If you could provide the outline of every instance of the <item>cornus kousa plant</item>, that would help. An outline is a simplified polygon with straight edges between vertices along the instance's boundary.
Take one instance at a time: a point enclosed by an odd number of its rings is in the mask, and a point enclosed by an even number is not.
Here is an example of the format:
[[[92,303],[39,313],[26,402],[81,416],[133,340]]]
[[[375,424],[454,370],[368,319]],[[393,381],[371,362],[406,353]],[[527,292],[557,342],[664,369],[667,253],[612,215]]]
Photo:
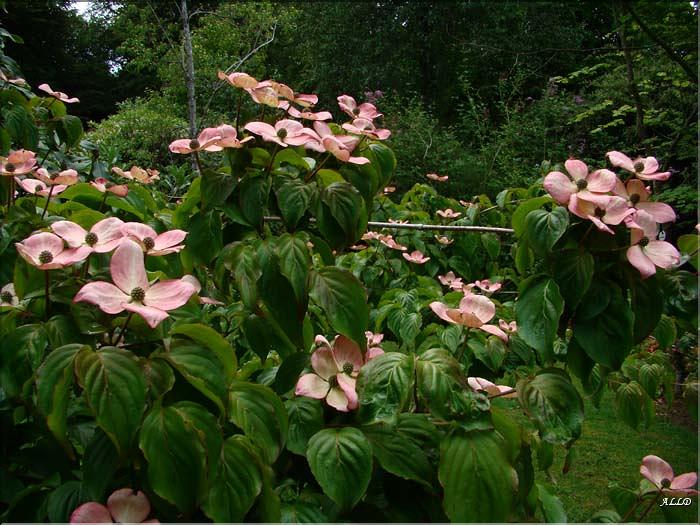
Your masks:
[[[187,183],[177,192],[163,192],[166,167],[109,166],[82,136],[82,124],[66,110],[76,97],[18,83],[0,60],[3,76],[0,94],[15,118],[0,120],[0,201],[0,414],[3,423],[1,519],[14,522],[142,522],[154,516],[165,522],[437,521],[444,522],[566,521],[562,504],[533,471],[550,469],[554,454],[565,454],[568,471],[577,469],[572,453],[583,430],[583,400],[574,376],[594,401],[612,389],[620,417],[635,427],[668,384],[662,362],[639,345],[652,334],[670,346],[668,332],[697,328],[690,274],[678,266],[693,257],[659,235],[675,215],[648,186],[668,178],[652,156],[636,160],[611,151],[608,165],[589,166],[572,158],[531,188],[504,189],[493,202],[488,196],[452,198],[436,192],[448,175],[432,174],[404,194],[391,191],[396,163],[380,113],[381,92],[365,102],[341,93],[332,108],[317,107],[319,98],[272,79],[259,80],[242,72],[219,73],[220,84],[238,95],[233,108],[218,108],[227,122],[210,122],[194,137],[173,137],[168,149],[180,156]],[[693,489],[690,475],[673,476],[647,458],[650,495]]]

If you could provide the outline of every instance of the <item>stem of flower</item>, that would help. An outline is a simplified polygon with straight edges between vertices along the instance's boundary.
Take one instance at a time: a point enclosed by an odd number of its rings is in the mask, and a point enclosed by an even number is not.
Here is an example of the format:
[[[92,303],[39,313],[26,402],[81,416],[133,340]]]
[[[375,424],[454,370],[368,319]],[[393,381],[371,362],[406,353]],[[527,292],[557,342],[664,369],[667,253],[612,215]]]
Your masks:
[[[642,522],[647,515],[651,510],[653,506],[657,503],[658,500],[661,495],[661,490],[659,490],[656,495],[656,496],[646,508],[638,519],[637,522]]]
[[[279,149],[279,145],[275,144],[270,160],[266,169],[267,174],[269,174],[273,165],[274,160],[277,153]]]
[[[10,176],[9,195],[9,205],[12,205],[14,202],[15,184],[15,180],[13,176],[11,178]]]
[[[202,175],[203,171],[200,159],[197,151],[193,151],[192,153],[200,176]]]
[[[591,223],[585,233],[581,240],[579,242],[579,246],[583,245],[584,242],[592,230],[594,226],[595,225]]]
[[[50,281],[49,270],[44,270],[45,282],[45,321],[48,321],[50,314],[50,297],[49,293]]]
[[[45,216],[54,188],[54,185],[51,185],[51,186],[48,193],[45,206],[42,212],[41,219],[43,220]]]
[[[85,262],[83,272],[83,278],[87,279],[89,268],[90,258],[92,254],[90,253],[85,260]]]
[[[107,191],[105,189],[105,192],[99,208],[98,211],[101,212],[106,202],[108,195]]]
[[[514,389],[510,389],[510,390],[503,392],[498,393],[500,394],[491,395],[493,396],[488,396],[489,399],[492,399],[500,397],[511,394],[516,392],[516,390]]]
[[[124,324],[121,329],[120,334],[116,341],[114,345],[115,347],[118,346],[123,339],[125,334],[126,329],[133,315],[133,312],[130,312]]]
[[[465,340],[464,344],[460,350],[460,351],[457,357],[456,356],[457,361],[461,364],[461,360],[463,356],[465,350],[467,346],[468,337],[470,329],[469,327],[466,327],[465,336]]]
[[[238,132],[239,121],[241,105],[242,101],[242,92],[239,92],[239,96],[238,97],[236,114],[235,125],[236,131]]]
[[[332,155],[329,153],[327,153],[326,157],[319,163],[317,165],[304,179],[304,182],[309,182],[325,164],[329,159]]]

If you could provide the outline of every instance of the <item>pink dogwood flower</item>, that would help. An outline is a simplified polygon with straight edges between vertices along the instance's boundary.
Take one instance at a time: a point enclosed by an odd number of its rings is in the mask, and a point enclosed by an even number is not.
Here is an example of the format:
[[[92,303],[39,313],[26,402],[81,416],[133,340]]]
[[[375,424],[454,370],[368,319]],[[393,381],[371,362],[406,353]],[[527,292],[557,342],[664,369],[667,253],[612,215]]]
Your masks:
[[[380,240],[384,236],[378,232],[372,231],[368,231],[363,234],[362,239],[363,240]]]
[[[461,290],[464,285],[462,278],[457,278],[453,271],[450,271],[443,275],[438,276],[439,282],[445,286],[448,286],[452,289],[457,290]]]
[[[70,221],[57,221],[50,226],[53,232],[64,240],[70,248],[76,248],[76,258],[82,255],[82,260],[92,253],[105,253],[110,252],[116,248],[123,240],[122,226],[124,224],[122,220],[114,217],[110,217],[97,222],[93,226],[90,231],[86,231],[83,227]]]
[[[391,135],[391,131],[387,129],[377,129],[370,119],[362,118],[357,118],[351,122],[353,123],[343,123],[342,128],[354,134],[363,135],[376,140],[387,140]]]
[[[124,488],[114,491],[108,498],[106,506],[96,502],[88,502],[81,505],[73,511],[70,517],[70,523],[159,523],[158,519],[146,520],[151,510],[150,502],[144,493],[140,491],[136,492],[130,488]]]
[[[240,72],[235,72],[228,74],[222,71],[218,71],[217,75],[220,80],[225,80],[231,85],[235,87],[244,89],[247,88],[254,88],[258,85],[258,81],[254,78],[246,73]]]
[[[671,172],[659,172],[659,163],[655,157],[637,157],[634,161],[626,155],[617,151],[612,151],[605,154],[614,167],[619,167],[643,180],[653,180],[666,181],[670,176]]]
[[[652,455],[648,455],[643,458],[640,468],[640,474],[662,491],[667,494],[680,496],[688,494],[696,494],[699,492],[693,488],[697,482],[697,472],[692,472],[686,473],[676,476],[670,464],[658,456]]]
[[[325,122],[318,121],[313,124],[315,134],[310,134],[309,137],[315,140],[310,140],[305,146],[322,152],[326,151],[342,162],[345,162],[360,165],[370,163],[369,159],[365,157],[357,157],[350,155],[360,141],[357,138],[343,135],[334,135],[331,129]],[[313,148],[315,142],[320,143],[321,148]]]
[[[118,167],[113,167],[110,171],[124,178],[145,184],[149,184],[160,179],[158,170],[150,169],[143,169],[137,166],[133,166],[128,170],[123,170]]]
[[[316,340],[317,348],[311,356],[311,363],[314,373],[309,373],[301,376],[297,383],[295,391],[296,395],[326,400],[329,405],[342,412],[347,412],[358,407],[358,397],[356,391],[356,377],[364,363],[362,354],[356,343],[341,335],[335,338],[332,345],[322,336],[317,336]]]
[[[13,283],[9,283],[0,288],[0,307],[17,307],[19,304],[19,300],[16,293],[15,288]]]
[[[613,191],[616,196],[626,199],[628,206],[647,212],[653,217],[657,223],[664,223],[676,221],[676,215],[672,207],[667,204],[659,202],[653,202],[648,200],[651,192],[647,189],[642,181],[638,179],[630,179],[625,186],[619,179]]]
[[[426,175],[428,179],[439,182],[444,182],[448,180],[450,178],[447,175],[441,176],[435,173],[430,173]]]
[[[353,118],[362,118],[370,121],[383,115],[378,112],[375,106],[370,103],[363,103],[358,106],[354,98],[348,95],[342,95],[337,97],[337,99],[340,109]]]
[[[221,131],[217,128],[205,128],[200,133],[196,139],[178,139],[170,143],[169,150],[174,153],[183,154],[190,154],[194,152],[204,151],[215,152],[224,149],[216,143],[222,139]]]
[[[492,293],[496,292],[501,289],[502,285],[501,283],[495,283],[497,282],[492,283],[488,278],[483,280],[478,280],[474,282],[474,285],[483,291],[488,293]]]
[[[441,217],[446,218],[457,218],[461,216],[463,214],[460,212],[456,212],[451,209],[452,208],[448,208],[444,210],[439,210],[435,213]]]
[[[474,294],[467,288],[464,296],[460,302],[458,308],[450,308],[445,304],[437,301],[430,303],[430,307],[437,316],[448,322],[454,324],[460,324],[469,328],[477,328],[490,334],[498,337],[507,342],[508,337],[499,327],[487,324],[495,315],[496,310],[495,305],[490,299],[484,296]]]
[[[394,186],[386,186],[388,187],[384,187],[383,192],[385,195],[393,193],[396,191],[396,187]],[[408,222],[407,220],[406,223]]]
[[[20,150],[11,151],[7,157],[0,156],[0,173],[4,176],[16,176],[25,175],[33,171],[36,166],[36,154],[29,150],[20,149]]]
[[[27,84],[26,80],[22,78],[8,78],[1,70],[0,72],[0,81],[5,82],[19,86],[26,86]]]
[[[16,248],[21,257],[25,259],[28,263],[36,267],[41,270],[47,270],[63,268],[83,259],[83,254],[77,249],[67,249],[65,248],[63,239],[52,233],[46,232],[43,232],[32,235],[20,243],[15,243]]]
[[[402,254],[403,258],[410,262],[417,264],[424,264],[431,259],[429,257],[425,257],[423,253],[419,250],[415,250],[409,254],[407,253]]]
[[[28,193],[46,197],[48,197],[50,191],[53,196],[57,195],[67,189],[67,185],[55,185],[50,187],[54,189],[52,190],[43,182],[39,180],[30,178],[22,179],[15,177],[15,181],[22,189]]]
[[[254,87],[248,88],[244,88],[246,92],[248,92],[254,102],[276,108],[279,106],[279,96],[286,98],[284,95],[290,95],[293,99],[293,91],[283,84],[280,84],[270,80],[267,80],[260,82]]]
[[[545,177],[543,185],[546,190],[554,199],[558,203],[564,205],[570,204],[571,196],[578,193],[580,197],[592,199],[592,194],[604,194],[612,190],[615,186],[617,178],[612,171],[605,169],[596,170],[590,173],[587,165],[580,160],[570,159],[565,162],[565,167],[570,176],[558,171],[551,172]]]
[[[199,295],[199,293],[202,288],[201,284],[198,279],[192,275],[188,274],[189,275],[184,275],[181,279],[186,282],[190,283],[195,289],[195,293],[198,294],[200,304],[223,305],[224,303],[220,301],[207,297]]]
[[[77,97],[70,98],[67,94],[59,91],[55,91],[51,89],[51,87],[46,83],[38,85],[38,89],[43,91],[55,98],[65,103],[73,103],[80,102]]]
[[[407,247],[401,244],[394,240],[392,235],[385,235],[379,239],[381,244],[389,248],[401,251],[406,251]]]
[[[125,197],[128,193],[128,185],[116,185],[104,178],[99,177],[89,183],[90,185],[102,193],[109,192],[119,197]],[[54,195],[56,192],[54,189]]]
[[[79,182],[77,170],[71,169],[64,170],[58,173],[51,174],[44,168],[39,168],[35,174],[35,178],[43,182],[48,186],[70,186]]]
[[[656,273],[656,267],[668,268],[680,263],[680,254],[676,248],[668,242],[657,240],[658,227],[652,216],[644,212],[638,212],[636,221],[641,228],[631,228],[631,246],[627,249],[626,256],[630,264],[640,271],[643,280]]]
[[[274,127],[264,122],[251,122],[245,125],[245,129],[261,137],[264,141],[273,142],[283,147],[292,146],[301,146],[313,139],[308,134],[313,131],[308,129],[299,122],[287,119],[276,122]]]
[[[365,363],[374,358],[384,353],[383,349],[379,346],[383,340],[385,334],[378,333],[374,333],[370,331],[366,331],[365,333],[367,340],[367,351],[365,355]]]
[[[315,113],[307,109],[299,110],[293,106],[290,102],[283,101],[279,103],[279,108],[286,110],[291,117],[315,121],[323,121],[332,119],[332,114],[327,111],[323,111]]]
[[[502,330],[508,334],[509,333],[513,333],[517,332],[517,325],[516,321],[512,321],[509,323],[502,319],[499,319],[499,326]]]
[[[444,236],[434,235],[435,239],[441,244],[446,246],[451,244],[454,243],[454,239],[451,239],[446,236]]]
[[[212,133],[220,135],[220,137],[213,145],[209,147],[208,151],[215,151],[225,148],[242,148],[246,142],[253,140],[253,137],[246,137],[240,140],[238,138],[236,129],[232,126],[225,124],[223,124],[215,128],[210,128]]]
[[[178,229],[172,230],[159,234],[149,226],[141,223],[131,222],[123,223],[122,230],[123,236],[127,236],[137,241],[147,255],[158,256],[180,252],[185,246],[180,244],[185,238],[188,232]]]
[[[608,225],[618,225],[628,217],[634,214],[635,210],[629,207],[625,199],[615,196],[606,196],[588,195],[584,198],[578,194],[573,194],[569,203],[569,211],[578,217],[592,221],[599,230],[614,234],[613,230],[608,227]]]
[[[168,317],[168,312],[184,305],[195,292],[195,287],[190,283],[181,279],[175,279],[149,284],[145,271],[143,251],[137,243],[129,239],[124,239],[116,249],[110,262],[110,271],[114,284],[102,281],[91,282],[83,286],[74,297],[73,302],[86,302],[96,305],[107,314],[117,314],[126,310],[140,315],[150,327],[154,328]]]
[[[497,385],[492,382],[480,377],[468,377],[467,380],[469,386],[476,392],[483,391],[492,396],[511,398],[518,397],[515,389],[509,386],[501,385]]]

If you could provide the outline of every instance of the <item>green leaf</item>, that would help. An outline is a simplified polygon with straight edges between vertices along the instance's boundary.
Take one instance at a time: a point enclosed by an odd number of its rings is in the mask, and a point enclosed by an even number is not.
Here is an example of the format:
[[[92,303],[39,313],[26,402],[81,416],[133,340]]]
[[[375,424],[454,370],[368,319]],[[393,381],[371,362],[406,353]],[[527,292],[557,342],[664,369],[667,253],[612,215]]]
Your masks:
[[[233,191],[237,183],[236,178],[229,174],[224,173],[220,173],[210,169],[205,169],[202,174],[201,181],[201,190],[202,210],[207,211],[224,203]]]
[[[87,494],[92,501],[103,501],[106,491],[113,483],[113,477],[117,470],[119,463],[119,457],[115,448],[112,442],[106,434],[100,429],[96,428],[93,436],[86,446],[82,464],[83,483]]]
[[[313,191],[313,187],[297,179],[289,179],[280,185],[277,191],[277,201],[280,212],[286,227],[290,230],[295,230],[299,222],[306,212],[311,202]]]
[[[526,216],[525,223],[525,235],[529,244],[537,254],[544,255],[550,252],[555,244],[567,230],[569,223],[569,213],[567,209],[558,205],[550,212],[543,210],[533,210]]]
[[[327,205],[331,214],[345,233],[346,243],[350,244],[358,240],[366,226],[367,215],[364,202],[359,192],[350,184],[346,182],[335,182],[323,189],[320,194],[321,202]]]
[[[370,422],[393,418],[399,413],[409,408],[413,395],[415,371],[415,356],[394,352],[387,352],[376,357],[361,368],[356,384],[360,403],[359,416],[362,421]]]
[[[369,484],[372,472],[372,452],[370,444],[362,432],[356,428],[350,427],[324,429],[317,433],[310,439],[307,450],[307,459],[312,472],[325,494],[333,500],[341,509],[348,510],[355,506],[363,496]]]
[[[640,279],[635,271],[629,282],[630,286],[632,311],[634,315],[633,336],[632,344],[637,344],[641,342],[649,335],[650,335],[659,322],[664,308],[664,299],[657,274],[644,280]]]
[[[212,490],[206,491],[208,472],[213,472],[217,464],[222,468],[219,457],[222,444],[221,432],[216,422],[216,418],[199,405],[189,402],[183,401],[167,407],[158,404],[153,407],[145,417],[140,434],[140,446],[148,463],[148,479],[153,490],[162,498],[173,504],[182,512],[191,512],[206,493],[211,495]]]
[[[557,253],[553,266],[553,276],[559,287],[561,293],[569,309],[573,311],[584,296],[591,284],[593,276],[595,265],[593,256],[588,252],[576,250],[564,250]]]
[[[609,292],[610,300],[604,310],[593,317],[581,319],[579,314],[574,319],[573,336],[590,358],[600,364],[615,370],[619,369],[632,346],[634,316],[620,289],[611,285]],[[589,293],[582,301],[597,301],[598,299]]]
[[[459,363],[446,351],[442,349],[430,349],[423,353],[416,362],[416,384],[418,398],[422,404],[428,407],[431,413],[438,417],[449,417],[449,399],[460,371]]]
[[[168,351],[156,355],[169,363],[194,387],[210,400],[215,403],[221,413],[225,412],[227,393],[227,381],[222,364],[213,351],[203,345],[193,344],[185,340],[173,339]]]
[[[258,295],[258,291],[257,284],[262,272],[259,264],[256,250],[252,246],[244,244],[237,244],[231,252],[227,267],[232,271],[236,286],[246,307],[251,310],[255,310],[257,305]]]
[[[519,336],[527,343],[539,352],[540,358],[543,362],[551,359],[560,317],[565,307],[557,285],[555,281],[547,277],[533,277],[522,283],[519,296],[515,310]]]
[[[249,511],[262,488],[262,474],[257,460],[247,439],[241,436],[233,436],[225,441],[217,461],[217,466],[215,474],[203,503],[202,508],[207,516],[215,522],[225,522],[229,523],[244,522],[245,515]]]
[[[260,296],[269,315],[266,319],[279,327],[278,334],[287,338],[298,348],[303,348],[303,320],[306,314],[307,301],[297,302],[295,294],[290,282],[281,272],[276,256],[275,258],[266,265],[259,283]]]
[[[196,260],[204,264],[209,264],[219,253],[223,247],[221,218],[217,211],[212,211],[205,213],[201,212],[191,217],[188,227],[188,235],[186,239],[186,243],[188,250],[194,258]]]
[[[186,324],[174,327],[171,331],[171,335],[184,335],[196,342],[212,351],[220,361],[227,379],[227,383],[232,379],[238,366],[235,351],[229,342],[221,335],[213,329],[208,326],[201,324]]]
[[[262,219],[267,206],[268,197],[270,190],[269,180],[265,177],[261,176],[250,177],[248,176],[241,180],[239,187],[239,204],[244,217],[248,220],[250,224],[258,228],[262,225]]]
[[[361,282],[349,272],[332,266],[310,271],[310,296],[324,311],[328,317],[331,325],[335,331],[352,339],[364,350],[366,343],[365,332],[368,328],[369,318],[369,309],[366,301],[365,290]]]
[[[88,497],[79,481],[68,481],[54,490],[48,497],[46,503],[46,508],[49,520],[54,523],[67,523],[72,512],[83,503],[88,501]]]
[[[83,135],[83,127],[80,118],[72,115],[66,115],[58,120],[59,124],[56,128],[56,132],[62,141],[68,148],[72,148],[78,145]]]
[[[440,444],[439,480],[444,490],[443,507],[449,519],[454,522],[503,522],[507,521],[514,503],[517,484],[517,474],[508,461],[503,440],[495,431],[476,431],[466,432],[460,429],[455,429]]]
[[[375,142],[370,144],[369,148],[375,158],[370,160],[372,160],[372,165],[379,175],[380,179],[378,189],[380,189],[387,185],[394,173],[397,163],[396,158],[393,151],[384,144]]]
[[[699,269],[699,263],[700,257],[699,253],[700,247],[700,235],[694,234],[686,234],[678,237],[676,243],[683,259],[687,259],[690,264],[694,267],[696,271]]]
[[[520,403],[529,418],[534,421],[539,430],[542,440],[549,443],[569,445],[580,436],[584,414],[583,407],[583,402],[578,392],[567,376],[557,369],[545,369],[539,373],[532,379],[524,379],[518,382],[516,389]]]
[[[673,318],[663,314],[662,316],[653,333],[653,334],[657,341],[661,350],[666,350],[677,340],[677,332],[675,322]]]
[[[512,220],[512,226],[515,231],[516,236],[519,238],[525,233],[525,224],[527,215],[532,211],[540,208],[546,204],[553,202],[552,198],[548,195],[542,196],[530,199],[520,204],[513,213]]]
[[[132,352],[112,347],[104,347],[96,352],[88,351],[82,352],[76,362],[76,369],[79,380],[84,389],[88,403],[94,414],[98,425],[112,440],[121,455],[127,454],[132,445],[141,421],[146,399],[146,384],[143,372]]]
[[[26,149],[35,150],[38,144],[39,132],[32,116],[22,105],[12,105],[7,111],[3,111],[4,123],[4,128],[16,144],[21,146]]]
[[[480,237],[482,244],[488,255],[491,260],[496,260],[500,254],[501,246],[500,238],[496,234],[492,233],[483,233]]]
[[[630,382],[622,385],[617,389],[615,396],[615,402],[616,412],[619,418],[632,428],[637,429],[643,417],[643,407],[646,396],[640,384],[635,381]]]
[[[324,424],[323,415],[323,408],[319,400],[299,396],[286,401],[285,405],[288,413],[289,425],[288,437],[286,445],[288,450],[296,454],[304,456],[306,455],[308,441],[312,436],[322,429]]]
[[[175,376],[172,368],[164,360],[157,359],[142,360],[142,365],[150,399],[156,400],[162,397],[173,388],[175,381]]]
[[[268,387],[254,383],[242,382],[233,382],[229,394],[229,416],[231,421],[244,431],[247,436],[259,447],[265,461],[271,464],[277,459],[286,442],[289,423],[287,412],[280,398]]]
[[[311,258],[309,251],[304,240],[297,236],[286,233],[281,236],[277,239],[277,247],[280,264],[280,271],[289,281],[293,288],[298,303],[305,303],[307,294],[307,279],[310,267],[312,267]]]
[[[536,484],[539,503],[546,523],[567,523],[568,519],[561,500],[547,491],[543,484],[538,483]]]
[[[400,340],[403,344],[413,344],[421,329],[422,323],[422,318],[420,312],[413,312],[400,307],[391,309],[387,318],[388,322],[387,324],[389,328]]]
[[[640,384],[651,399],[656,399],[658,396],[658,390],[663,381],[665,373],[663,366],[655,363],[652,364],[648,363],[644,363],[639,367],[638,374],[638,380]]]
[[[397,432],[395,427],[382,422],[369,426],[365,426],[361,429],[371,445],[373,453],[384,470],[401,478],[418,482],[432,492],[434,475],[433,469],[424,450],[408,437]]]
[[[69,400],[74,380],[73,364],[76,354],[85,347],[79,344],[71,344],[54,349],[48,356],[37,372],[37,405],[39,409],[47,418],[47,425],[53,434],[64,447],[71,449],[66,435],[67,427],[67,412]]]

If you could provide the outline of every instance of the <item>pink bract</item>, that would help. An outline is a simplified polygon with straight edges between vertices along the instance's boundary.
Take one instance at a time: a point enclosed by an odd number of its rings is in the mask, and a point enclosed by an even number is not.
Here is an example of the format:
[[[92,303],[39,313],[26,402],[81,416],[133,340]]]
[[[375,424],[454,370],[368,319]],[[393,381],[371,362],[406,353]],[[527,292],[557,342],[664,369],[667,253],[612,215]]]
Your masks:
[[[496,292],[501,289],[502,285],[501,283],[492,282],[487,279],[482,280],[478,280],[474,282],[474,285],[480,289],[485,292],[492,293]]]
[[[19,305],[19,299],[17,296],[14,285],[13,283],[9,283],[0,288],[0,306],[11,307],[15,307]]]
[[[100,253],[106,253],[115,249],[121,242],[123,238],[122,227],[124,223],[120,219],[113,217],[101,220],[94,225],[89,232],[77,224],[70,221],[57,221],[51,225],[52,230],[67,243],[70,248],[83,248],[80,254],[86,257],[92,252]]]
[[[551,172],[545,177],[543,185],[546,190],[554,199],[557,203],[565,205],[570,203],[571,196],[578,193],[582,197],[592,198],[591,194],[605,194],[613,189],[617,180],[615,174],[609,170],[603,169],[594,171],[590,173],[587,165],[580,160],[570,159],[565,162],[565,168],[569,175],[556,171]]]
[[[672,207],[664,203],[649,201],[650,192],[641,180],[637,179],[630,179],[625,186],[618,178],[615,188],[613,191],[615,195],[625,199],[630,207],[647,212],[653,217],[657,223],[664,223],[676,221],[676,215]]]
[[[137,166],[132,166],[129,170],[125,171],[118,167],[113,167],[111,171],[116,174],[126,179],[135,180],[144,184],[149,184],[159,179],[159,171],[152,169],[143,169]]]
[[[402,254],[403,258],[410,262],[417,264],[424,264],[431,259],[429,257],[425,257],[423,253],[419,250],[415,250],[409,254],[405,253]]]
[[[441,176],[435,173],[430,173],[426,175],[427,178],[434,181],[443,182],[447,181],[450,177],[446,175],[445,176]]]
[[[680,263],[680,254],[676,248],[668,242],[657,240],[658,228],[656,223],[652,216],[645,212],[641,211],[637,213],[636,222],[640,228],[631,228],[631,246],[627,249],[626,256],[630,264],[636,268],[645,279],[656,273],[656,267],[669,268]]]
[[[363,103],[358,106],[354,98],[348,95],[342,95],[337,97],[338,102],[340,109],[353,118],[360,118],[372,120],[383,115],[378,112],[375,106],[370,103]]]
[[[483,391],[492,396],[511,398],[517,397],[517,393],[512,387],[503,385],[497,385],[492,382],[480,377],[468,377],[467,380],[469,386],[476,391]]]
[[[253,88],[257,86],[258,82],[255,78],[245,73],[241,72],[235,72],[228,74],[222,71],[218,71],[217,75],[219,79],[225,80],[230,84],[235,87],[240,88]]]
[[[301,146],[312,140],[309,134],[312,130],[306,128],[299,122],[287,119],[283,119],[275,123],[274,127],[264,122],[250,122],[245,127],[246,130],[260,136],[264,141],[273,142],[283,147],[292,146]]]
[[[387,129],[380,129],[376,128],[370,119],[364,118],[357,118],[351,122],[353,123],[346,123],[342,125],[342,128],[353,133],[360,135],[364,135],[376,140],[387,140],[391,135],[391,131]]]
[[[633,174],[638,178],[644,180],[653,180],[666,181],[670,176],[670,172],[659,172],[659,163],[655,157],[638,157],[634,160],[622,153],[617,151],[611,151],[606,154],[611,164],[616,167],[619,167]]]
[[[85,248],[65,249],[63,240],[55,234],[47,232],[40,232],[29,237],[20,243],[14,243],[19,254],[30,264],[42,270],[47,270],[63,268],[83,259],[86,257]]]
[[[463,214],[460,212],[456,212],[451,209],[452,208],[448,208],[444,210],[439,210],[435,213],[441,217],[446,218],[457,218],[461,216]]]
[[[70,523],[144,523],[151,510],[150,502],[142,491],[137,492],[129,488],[123,488],[115,491],[109,496],[106,506],[96,502],[85,503],[74,510],[70,517]],[[151,523],[158,523],[158,520],[147,520]]]
[[[224,149],[216,143],[222,138],[221,131],[217,128],[205,128],[200,133],[196,139],[178,139],[172,142],[169,146],[170,152],[181,154],[189,154],[194,152],[205,151],[215,152]]]
[[[306,146],[307,148],[317,142],[320,144],[321,148],[310,148],[321,152],[326,151],[341,161],[359,165],[370,163],[369,159],[365,157],[357,157],[350,155],[360,141],[354,137],[339,135],[334,135],[331,129],[325,122],[317,121],[313,125],[316,141],[312,140]]]
[[[51,87],[46,83],[38,85],[38,89],[41,90],[63,102],[64,103],[74,103],[79,102],[79,99],[76,97],[69,98],[67,94],[59,91],[55,91],[51,89]]]
[[[39,168],[35,174],[35,178],[43,182],[48,186],[60,185],[67,186],[73,185],[79,182],[77,170],[69,169],[51,175],[45,168]]]
[[[104,178],[100,177],[90,182],[90,185],[102,193],[109,192],[119,197],[125,197],[128,193],[128,185],[116,185]]]
[[[147,255],[160,256],[179,252],[185,247],[182,243],[189,232],[177,229],[168,231],[158,235],[150,226],[140,223],[132,222],[123,223],[122,230],[123,236],[129,237],[137,241]]]
[[[588,193],[579,192],[571,195],[568,208],[571,213],[581,218],[591,220],[599,230],[614,234],[613,230],[608,227],[608,225],[617,225],[623,222],[626,218],[635,213],[634,209],[629,207],[626,200],[620,197],[614,196],[605,196]]]
[[[39,180],[30,178],[22,179],[15,177],[15,181],[22,189],[28,193],[46,197],[49,195],[50,189],[45,183]],[[54,196],[59,194],[68,188],[64,185],[56,185],[52,187],[51,195]]]
[[[35,153],[29,150],[20,149],[20,150],[11,151],[7,157],[0,156],[0,173],[4,176],[13,176],[26,175],[35,169],[36,165],[36,160]]]
[[[676,477],[670,464],[658,456],[652,455],[648,455],[643,458],[640,468],[640,474],[665,493],[681,495],[699,493],[694,488],[697,482],[697,472],[684,473]]]
[[[430,307],[437,316],[448,322],[454,324],[460,324],[469,328],[477,328],[492,335],[494,335],[507,342],[508,338],[506,334],[497,326],[485,324],[494,317],[496,312],[495,305],[489,298],[480,295],[472,294],[469,288],[465,287],[465,295],[457,308],[450,308],[445,304],[437,301],[430,303]]]
[[[146,276],[143,251],[137,243],[129,239],[124,239],[116,249],[110,262],[110,271],[114,284],[102,281],[88,283],[81,288],[74,298],[74,302],[86,302],[96,305],[107,314],[117,314],[125,310],[139,314],[152,329],[169,316],[168,311],[178,308],[185,304],[195,292],[194,285],[181,279],[164,281],[150,285]]]
[[[296,395],[311,397],[317,399],[325,399],[329,405],[342,412],[347,412],[358,407],[358,399],[355,387],[356,377],[364,363],[361,351],[353,341],[341,335],[336,337],[332,345],[322,336],[316,338],[316,342],[319,346],[311,356],[311,362],[314,373],[305,374],[298,380],[295,391]]]

